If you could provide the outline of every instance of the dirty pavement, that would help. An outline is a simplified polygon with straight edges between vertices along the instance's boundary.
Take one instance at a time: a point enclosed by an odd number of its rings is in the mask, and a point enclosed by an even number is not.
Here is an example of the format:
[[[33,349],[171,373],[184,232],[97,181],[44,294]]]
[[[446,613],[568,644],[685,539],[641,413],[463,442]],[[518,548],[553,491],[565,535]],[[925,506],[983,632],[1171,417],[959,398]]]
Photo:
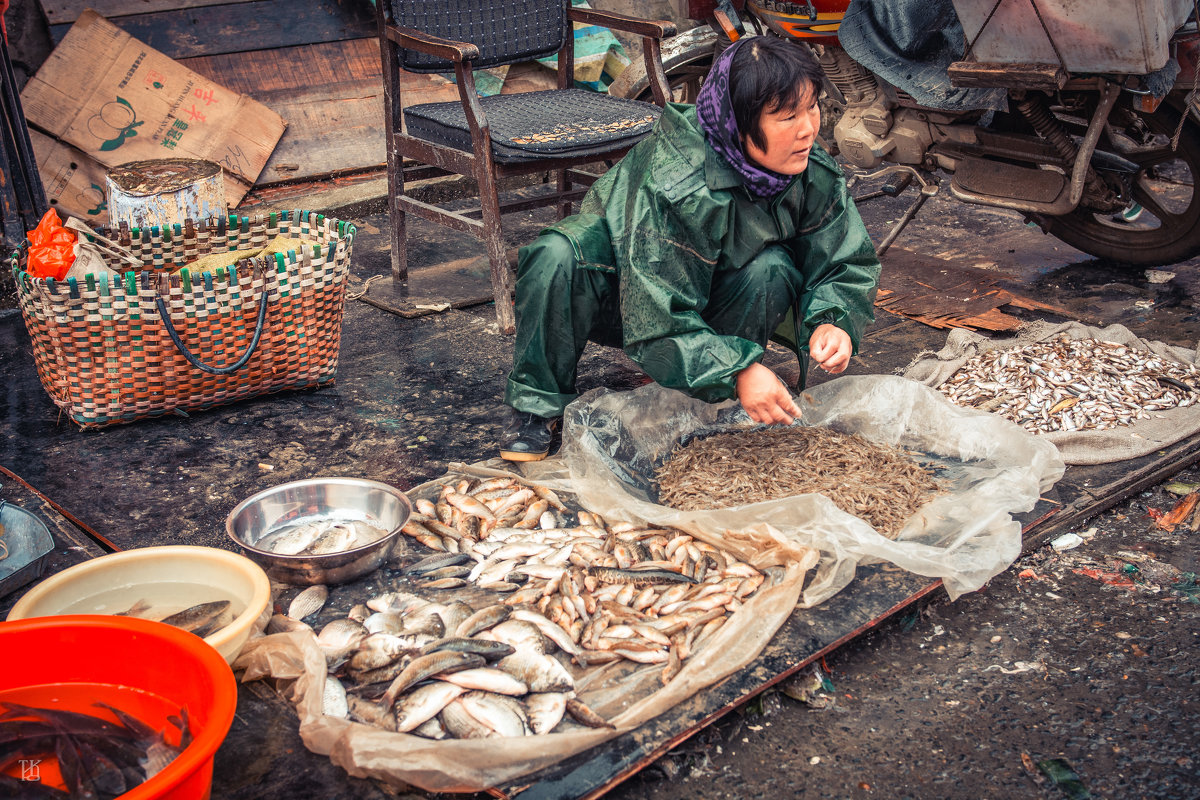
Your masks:
[[[605,795],[612,798],[771,797],[1196,797],[1200,782],[1193,744],[1200,735],[1196,698],[1200,602],[1196,581],[1200,536],[1188,520],[1165,531],[1154,520],[1180,500],[1167,485],[1200,481],[1192,456],[1071,530],[1072,536],[1030,546],[1020,560],[985,587],[950,604],[940,589],[837,648],[827,657],[699,730]],[[182,543],[228,548],[224,518],[239,501],[264,488],[306,477],[341,475],[379,480],[407,489],[443,474],[450,463],[490,459],[503,416],[500,400],[512,339],[498,334],[490,304],[406,319],[355,298],[347,304],[336,384],[315,390],[283,393],[204,411],[84,432],[59,415],[36,379],[24,325],[15,310],[0,310],[0,427],[0,463],[64,512],[120,549]],[[1151,273],[1097,262],[1025,225],[1016,215],[934,199],[895,246],[1014,276],[1010,288],[1108,323],[1120,322],[1142,337],[1195,348],[1200,328],[1194,308],[1200,280],[1195,261]],[[285,724],[263,732],[239,718],[215,761],[214,797],[305,796],[390,797],[398,791],[345,773],[305,747]],[[290,199],[287,206],[320,210],[357,225],[350,286],[351,297],[387,283],[389,232],[378,198],[335,202],[317,195]],[[946,335],[882,312],[851,373],[888,373]],[[486,260],[473,240],[416,222],[410,259],[417,282],[422,265],[455,263],[459,280],[487,288]],[[581,365],[579,387],[635,388],[646,378],[619,353],[592,346]],[[885,200],[862,207],[868,228],[877,239],[904,209]],[[513,246],[530,237],[545,220],[531,217],[507,230]],[[245,756],[247,745],[268,740],[286,763]],[[1058,316],[1016,311],[1026,320]],[[789,367],[781,354],[771,353],[784,373]],[[5,475],[0,497],[15,486]]]

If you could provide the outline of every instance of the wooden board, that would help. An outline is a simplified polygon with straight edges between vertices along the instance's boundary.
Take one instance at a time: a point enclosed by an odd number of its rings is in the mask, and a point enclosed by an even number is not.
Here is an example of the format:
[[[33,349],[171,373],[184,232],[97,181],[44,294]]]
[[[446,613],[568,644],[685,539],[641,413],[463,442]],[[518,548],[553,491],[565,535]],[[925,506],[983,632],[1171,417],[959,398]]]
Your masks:
[[[894,314],[912,319],[930,326],[943,329],[955,327],[999,331],[1013,331],[1020,327],[1021,320],[1004,312],[1002,308],[1007,306],[1046,311],[1095,325],[1095,320],[1085,319],[1071,310],[1019,295],[1001,285],[1005,282],[1016,284],[1016,278],[998,272],[959,265],[943,259],[933,258],[900,248],[893,248],[882,259],[884,268],[881,277],[876,306]]]
[[[321,42],[273,49],[191,57],[180,60],[184,65],[201,75],[220,82],[232,91],[257,96],[283,90],[311,89],[368,83],[377,84],[381,90],[381,57],[378,39],[371,37],[332,42]]]
[[[374,12],[369,3],[326,0],[299,2],[292,0],[251,0],[244,2],[115,17],[112,22],[139,40],[173,58],[262,50],[375,36],[377,27]],[[51,37],[55,43],[61,41],[71,27],[70,23],[50,25]]]
[[[277,91],[257,98],[288,122],[288,127],[260,174],[256,185],[262,186],[281,181],[317,178],[333,174],[386,168],[386,156],[382,87],[375,90],[361,84],[348,84],[343,87],[325,87],[305,90]]]
[[[382,81],[378,41],[374,38],[322,43],[269,51],[254,51],[184,59],[181,63],[201,75],[215,80],[219,77],[229,89],[249,95],[280,115],[289,124],[256,183],[258,187],[384,168],[386,160]],[[402,98],[406,105],[459,100],[457,85],[440,75],[406,73],[402,73]],[[506,75],[502,94],[555,88],[554,72],[533,61],[512,66]]]
[[[127,0],[42,0],[41,5],[50,24],[69,23],[75,21],[84,10],[89,8],[106,17],[117,17],[135,14],[147,14],[206,6],[223,5],[230,0],[140,0],[136,3],[132,3]]]

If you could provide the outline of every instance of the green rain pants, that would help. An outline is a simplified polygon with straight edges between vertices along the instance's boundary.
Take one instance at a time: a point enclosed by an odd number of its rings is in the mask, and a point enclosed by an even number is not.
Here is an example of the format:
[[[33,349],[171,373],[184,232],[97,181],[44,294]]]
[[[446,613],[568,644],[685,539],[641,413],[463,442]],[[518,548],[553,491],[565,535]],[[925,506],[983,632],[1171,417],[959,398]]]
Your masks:
[[[575,397],[577,364],[588,341],[617,348],[623,345],[617,273],[579,266],[570,240],[555,231],[547,231],[520,252],[516,289],[517,326],[513,367],[506,384],[505,403],[518,410],[546,417],[558,417]],[[770,245],[741,268],[715,271],[708,302],[700,316],[718,334],[739,336],[765,348],[772,333],[782,326],[788,340],[795,338],[791,312],[803,288],[803,278],[785,247]]]

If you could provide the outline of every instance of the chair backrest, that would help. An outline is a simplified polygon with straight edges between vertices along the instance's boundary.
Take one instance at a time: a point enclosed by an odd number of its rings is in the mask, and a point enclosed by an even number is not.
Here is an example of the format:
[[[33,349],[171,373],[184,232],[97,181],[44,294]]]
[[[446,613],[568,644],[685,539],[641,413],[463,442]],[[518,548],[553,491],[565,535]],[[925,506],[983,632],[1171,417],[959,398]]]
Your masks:
[[[540,58],[557,52],[567,40],[570,31],[565,9],[571,0],[389,0],[395,24],[416,29],[441,37],[477,45],[481,55],[473,66],[481,68]],[[453,71],[452,62],[409,50],[401,49],[401,67],[407,71],[424,73]]]

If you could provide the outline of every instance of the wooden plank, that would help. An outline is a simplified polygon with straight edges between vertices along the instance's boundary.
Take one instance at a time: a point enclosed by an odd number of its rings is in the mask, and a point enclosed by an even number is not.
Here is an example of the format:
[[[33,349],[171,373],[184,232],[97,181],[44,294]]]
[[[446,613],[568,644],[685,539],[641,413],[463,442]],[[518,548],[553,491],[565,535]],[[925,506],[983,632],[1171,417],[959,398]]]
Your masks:
[[[220,83],[233,91],[259,97],[275,91],[312,89],[369,83],[381,88],[381,64],[378,40],[373,37],[331,42],[323,42],[272,49],[190,57],[180,60],[184,65],[201,75]]]
[[[340,3],[335,0],[316,0],[300,3],[289,0],[252,0],[247,2],[118,17],[111,21],[143,43],[175,59],[196,56],[270,49],[367,37],[375,34],[376,23],[372,9],[368,3]],[[51,25],[50,32],[55,43],[61,41],[71,27],[69,23]]]
[[[382,86],[373,88],[359,84],[336,89],[324,88],[275,92],[260,96],[260,101],[287,121],[288,126],[259,176],[257,185],[262,186],[281,181],[297,180],[370,169],[383,169],[386,163]]]
[[[85,9],[91,9],[109,18],[139,14],[148,14],[174,10],[226,4],[230,0],[140,0],[136,3],[132,3],[127,0],[41,0],[41,5],[48,21],[52,24],[70,23],[75,21]]]
[[[258,187],[382,168],[386,160],[382,85],[377,40],[360,39],[270,51],[256,51],[184,59],[180,63],[207,78],[223,81],[226,87],[254,98],[281,116],[288,126],[257,180]],[[402,76],[402,92],[406,104],[458,101],[458,86],[443,76],[404,72]],[[554,73],[533,61],[509,68],[502,93],[554,89]]]

